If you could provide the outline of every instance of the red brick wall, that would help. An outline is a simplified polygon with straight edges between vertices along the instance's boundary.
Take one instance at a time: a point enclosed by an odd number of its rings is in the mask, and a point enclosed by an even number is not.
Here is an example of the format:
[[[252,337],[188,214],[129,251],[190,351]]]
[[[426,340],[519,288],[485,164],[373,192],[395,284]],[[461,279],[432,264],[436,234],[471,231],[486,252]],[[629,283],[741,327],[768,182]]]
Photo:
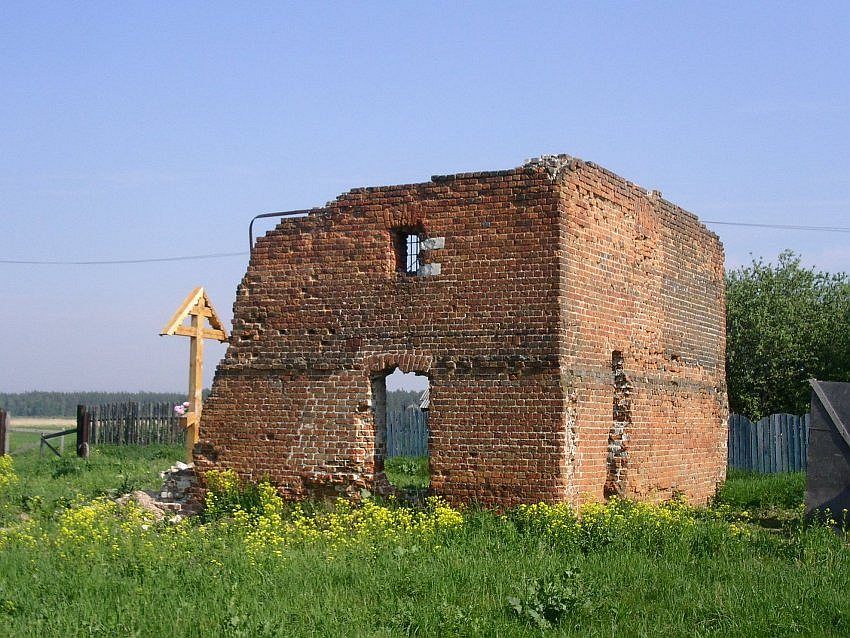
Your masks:
[[[681,492],[693,501],[706,501],[726,474],[725,314],[722,247],[717,237],[705,229],[693,215],[591,163],[570,161],[558,179],[562,189],[561,228],[565,293],[561,300],[563,342],[561,352],[565,391],[576,425],[573,500],[603,499],[613,469],[611,459],[613,406],[615,396],[612,352],[622,352],[629,416],[622,445],[623,496],[659,499]]]
[[[558,368],[558,197],[556,188],[543,172],[520,170],[439,177],[426,184],[354,190],[306,218],[287,220],[257,242],[247,273],[237,293],[231,343],[203,412],[199,467],[230,466],[255,479],[267,475],[289,495],[382,488],[380,447],[376,467],[376,435],[371,407],[371,376],[396,367],[429,375],[431,387],[430,446],[433,488],[451,498],[493,504],[564,498],[562,400]],[[390,229],[402,226],[420,226],[428,237],[445,237],[445,248],[428,252],[423,261],[441,263],[441,275],[418,277],[396,273]]]
[[[722,248],[692,216],[589,164],[561,158],[506,171],[435,177],[430,183],[354,190],[305,218],[286,220],[258,241],[236,299],[232,340],[203,411],[198,468],[232,467],[254,480],[268,475],[288,497],[384,488],[380,428],[376,432],[372,378],[396,367],[429,375],[432,489],[454,500],[506,505],[543,500],[601,498],[610,473],[607,460],[614,396],[611,350],[622,350],[630,391],[621,462],[627,495],[664,497],[677,488],[700,500],[707,496],[725,467],[725,396],[723,382]],[[425,254],[423,261],[441,264],[441,274],[423,278],[396,273],[390,230],[402,226],[420,226],[428,237],[445,237],[445,247]]]

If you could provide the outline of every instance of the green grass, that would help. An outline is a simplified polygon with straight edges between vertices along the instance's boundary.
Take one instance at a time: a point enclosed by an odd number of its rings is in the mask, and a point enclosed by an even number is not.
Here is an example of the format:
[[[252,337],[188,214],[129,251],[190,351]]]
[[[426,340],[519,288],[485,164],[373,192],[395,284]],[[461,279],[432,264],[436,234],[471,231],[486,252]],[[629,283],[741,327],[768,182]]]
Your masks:
[[[40,439],[40,432],[26,432],[14,431],[9,433],[9,442],[10,450],[13,454],[17,451],[25,447],[38,446]],[[58,441],[52,440],[55,448],[58,444]]]
[[[739,509],[768,509],[772,508],[793,509],[804,505],[806,477],[804,472],[773,474],[761,474],[730,469],[726,481],[718,491],[716,502],[726,504]]]
[[[798,527],[803,525],[806,473],[762,474],[737,470],[730,470],[725,483],[721,485],[714,500],[715,506],[726,507],[741,513],[741,518],[758,524],[767,528],[781,528]]]
[[[158,488],[162,483],[158,473],[184,457],[184,453],[181,445],[131,446],[100,446],[93,448],[89,459],[85,460],[75,456],[73,444],[66,443],[66,454],[60,459],[47,449],[42,457],[36,449],[12,457],[15,469],[20,479],[20,484],[0,497],[0,526],[17,518],[21,513],[48,519],[66,507],[75,498],[92,498],[103,495],[118,495],[138,489]]]
[[[738,537],[710,509],[696,515],[686,534],[637,529],[613,535],[602,525],[579,543],[560,543],[511,517],[470,509],[461,526],[429,539],[404,538],[372,548],[333,551],[321,543],[290,548],[255,563],[245,554],[241,536],[226,524],[209,523],[204,530],[190,526],[178,552],[121,539],[133,551],[115,550],[117,540],[87,541],[77,553],[60,551],[46,543],[13,542],[0,551],[0,634],[12,636],[289,636],[293,637],[484,636],[850,636],[850,551],[846,542],[822,527],[798,527],[777,532],[746,525]],[[54,540],[65,500],[77,493],[92,495],[123,490],[126,476],[139,485],[157,485],[156,473],[180,457],[180,448],[103,448],[88,463],[27,457],[14,461],[22,481],[16,493],[38,493],[55,504],[33,512],[32,529]],[[746,490],[760,493],[758,505],[789,504],[786,494],[772,494],[759,477],[733,476],[720,491],[724,509],[751,507]],[[511,599],[527,610],[535,605],[566,610],[560,622],[541,630],[530,617],[512,612]],[[0,495],[3,511],[12,514],[22,504],[8,493]]]
[[[428,456],[420,457],[409,457],[399,456],[386,459],[385,464],[385,472],[389,481],[393,485],[402,489],[423,489],[428,487],[430,483],[429,460]]]

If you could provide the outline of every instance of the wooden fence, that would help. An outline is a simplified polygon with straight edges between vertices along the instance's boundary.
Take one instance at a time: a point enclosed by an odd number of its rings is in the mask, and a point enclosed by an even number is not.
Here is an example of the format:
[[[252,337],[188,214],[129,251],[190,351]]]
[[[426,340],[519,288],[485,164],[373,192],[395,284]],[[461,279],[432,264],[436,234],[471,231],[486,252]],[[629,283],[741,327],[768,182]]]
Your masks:
[[[9,424],[8,413],[4,410],[0,409],[0,455],[5,455],[10,453],[9,438]]]
[[[414,408],[408,408],[387,413],[387,457],[404,456],[428,456],[428,434],[427,411]]]
[[[127,402],[88,406],[84,406],[84,410],[90,419],[90,429],[89,442],[93,444],[142,445],[163,443],[172,444],[183,442],[184,432],[179,423],[179,418],[174,412],[174,406],[169,403],[152,403],[140,404],[136,402]]]
[[[733,414],[729,418],[728,441],[728,466],[732,468],[764,473],[805,471],[807,466],[809,415],[774,414],[753,423],[744,415]]]

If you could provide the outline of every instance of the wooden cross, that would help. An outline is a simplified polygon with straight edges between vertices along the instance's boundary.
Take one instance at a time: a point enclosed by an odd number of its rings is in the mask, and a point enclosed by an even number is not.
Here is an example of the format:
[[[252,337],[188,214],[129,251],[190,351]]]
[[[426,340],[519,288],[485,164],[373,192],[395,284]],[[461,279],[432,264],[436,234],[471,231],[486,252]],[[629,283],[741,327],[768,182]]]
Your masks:
[[[203,376],[203,339],[209,338],[224,342],[228,340],[227,333],[203,287],[198,287],[186,298],[160,333],[161,336],[172,335],[186,336],[190,338],[189,377],[189,407],[187,412],[180,420],[180,425],[186,429],[186,452],[187,462],[193,462],[192,451],[199,438],[199,425],[202,406]],[[190,318],[190,325],[183,325],[186,318]],[[205,327],[205,321],[209,323],[209,327]]]

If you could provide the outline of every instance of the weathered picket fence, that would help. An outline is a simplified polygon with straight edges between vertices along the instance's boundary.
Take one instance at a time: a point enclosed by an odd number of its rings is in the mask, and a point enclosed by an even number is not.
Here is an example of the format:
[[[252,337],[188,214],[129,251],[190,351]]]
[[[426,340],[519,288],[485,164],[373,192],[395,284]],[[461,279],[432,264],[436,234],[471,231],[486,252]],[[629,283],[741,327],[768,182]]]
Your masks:
[[[85,406],[85,413],[89,415],[91,426],[89,440],[91,444],[143,445],[163,443],[168,444],[183,442],[184,432],[179,423],[179,418],[174,412],[174,406],[169,403],[147,403],[127,402]]]
[[[8,414],[5,410],[0,409],[0,455],[4,455],[10,453],[9,436],[9,431],[10,433]]]
[[[766,473],[805,471],[807,466],[809,415],[773,414],[753,424],[746,416],[735,414],[729,416],[728,441],[728,467],[738,469]]]
[[[418,409],[411,407],[390,412],[387,416],[387,457],[404,456],[428,456],[428,434],[427,411]]]

